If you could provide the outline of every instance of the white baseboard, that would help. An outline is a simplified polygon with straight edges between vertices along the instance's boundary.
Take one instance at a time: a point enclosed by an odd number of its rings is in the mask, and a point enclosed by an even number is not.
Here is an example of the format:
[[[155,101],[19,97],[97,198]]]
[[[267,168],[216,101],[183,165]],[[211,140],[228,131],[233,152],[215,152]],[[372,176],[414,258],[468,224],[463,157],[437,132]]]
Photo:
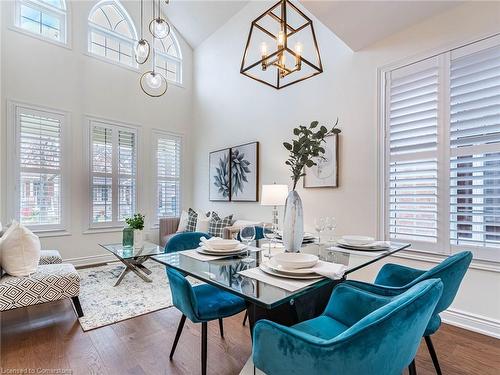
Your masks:
[[[483,316],[454,309],[450,309],[441,313],[441,318],[445,323],[482,334],[500,339],[500,321]]]
[[[96,264],[111,262],[116,261],[118,259],[111,254],[104,254],[102,255],[96,255],[81,257],[64,259],[63,261],[69,263],[73,264],[76,267],[88,266]]]

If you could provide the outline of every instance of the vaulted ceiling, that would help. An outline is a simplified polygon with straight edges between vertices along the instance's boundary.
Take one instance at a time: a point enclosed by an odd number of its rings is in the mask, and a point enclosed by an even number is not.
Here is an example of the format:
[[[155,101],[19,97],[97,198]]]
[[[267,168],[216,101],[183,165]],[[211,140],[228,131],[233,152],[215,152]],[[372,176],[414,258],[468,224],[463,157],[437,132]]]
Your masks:
[[[442,1],[401,0],[389,1],[358,1],[300,0],[301,4],[349,46],[354,51],[364,48],[392,34],[409,27],[425,19],[463,3],[463,1],[446,0]],[[244,0],[171,0],[169,5],[164,8],[169,19],[194,49],[244,7],[250,1]],[[270,6],[275,2],[270,1]]]

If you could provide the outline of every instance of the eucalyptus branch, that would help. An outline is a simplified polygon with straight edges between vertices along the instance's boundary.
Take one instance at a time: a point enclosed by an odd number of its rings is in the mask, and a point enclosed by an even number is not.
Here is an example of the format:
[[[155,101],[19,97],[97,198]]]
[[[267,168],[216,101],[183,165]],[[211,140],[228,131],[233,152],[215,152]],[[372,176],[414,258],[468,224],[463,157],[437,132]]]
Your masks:
[[[325,141],[325,137],[334,134],[338,134],[342,131],[337,127],[338,123],[338,118],[333,126],[329,131],[325,126],[321,125],[318,130],[314,130],[319,126],[319,121],[314,121],[307,127],[302,125],[293,129],[293,134],[297,137],[290,143],[284,141],[283,146],[290,152],[288,159],[284,162],[289,168],[292,174],[291,176],[293,183],[293,189],[294,191],[301,177],[305,176],[305,167],[309,168],[317,165],[315,160],[324,159],[325,148],[321,146]]]

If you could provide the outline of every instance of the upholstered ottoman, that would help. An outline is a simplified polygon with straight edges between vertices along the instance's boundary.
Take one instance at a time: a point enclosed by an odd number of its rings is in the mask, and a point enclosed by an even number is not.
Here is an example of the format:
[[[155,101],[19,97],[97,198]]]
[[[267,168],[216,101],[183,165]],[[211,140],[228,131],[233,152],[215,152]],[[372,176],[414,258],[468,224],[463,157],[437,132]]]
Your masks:
[[[80,288],[80,278],[74,266],[70,264],[60,263],[54,264],[45,264],[39,265],[36,272],[26,277],[18,277],[6,275],[0,278],[0,311],[1,311],[59,300],[67,298],[72,298],[74,306],[79,317],[83,316],[83,312],[80,305],[78,297]]]
[[[61,264],[62,262],[62,258],[60,254],[57,250],[41,250],[41,256],[39,261],[39,265],[52,264]]]

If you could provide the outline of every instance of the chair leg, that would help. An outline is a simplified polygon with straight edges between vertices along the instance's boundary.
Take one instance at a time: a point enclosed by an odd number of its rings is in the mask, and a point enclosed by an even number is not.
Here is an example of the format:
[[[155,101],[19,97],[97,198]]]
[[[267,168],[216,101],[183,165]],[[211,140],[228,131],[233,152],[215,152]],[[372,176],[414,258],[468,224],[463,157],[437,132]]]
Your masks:
[[[217,319],[219,320],[219,324],[220,334],[223,339],[224,337],[223,321],[223,319],[221,318]]]
[[[201,344],[201,348],[202,354],[201,352],[201,357],[202,375],[206,375],[207,369],[207,322],[202,322],[202,331]]]
[[[171,361],[173,358],[174,353],[180,337],[186,320],[186,316],[184,315],[183,314],[179,323],[175,338],[173,343],[171,351],[169,357]]]
[[[425,341],[429,351],[434,366],[437,374],[440,375],[442,374],[439,363],[437,355],[431,339],[430,336],[425,336]]]
[[[84,314],[79,300],[78,296],[74,296],[76,297],[71,297],[72,301],[76,311],[78,318],[80,318],[84,316]]]
[[[248,311],[245,311],[244,320],[243,318],[243,323],[242,323],[244,327],[246,324],[246,323],[248,316]]]
[[[415,362],[415,360],[413,360],[408,367],[409,375],[417,375],[416,367]]]

